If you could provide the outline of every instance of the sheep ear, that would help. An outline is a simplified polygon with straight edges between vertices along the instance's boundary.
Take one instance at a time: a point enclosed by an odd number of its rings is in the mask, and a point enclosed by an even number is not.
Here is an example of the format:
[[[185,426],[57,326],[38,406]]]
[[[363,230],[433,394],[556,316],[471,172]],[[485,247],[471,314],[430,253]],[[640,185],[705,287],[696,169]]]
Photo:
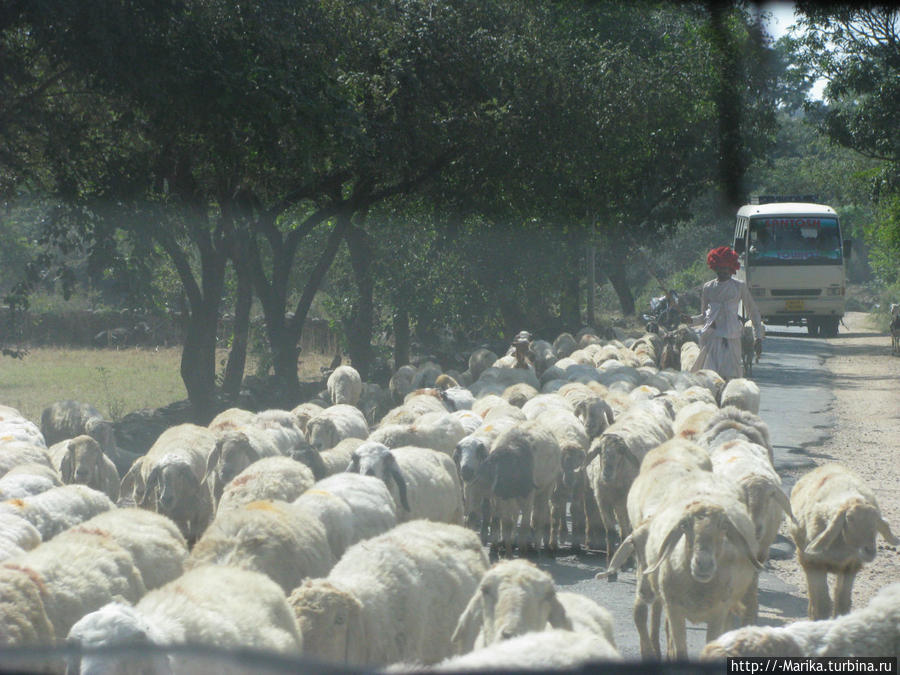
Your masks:
[[[222,451],[222,439],[219,439],[216,443],[214,448],[210,453],[207,459],[206,466],[205,475],[210,476],[214,471],[221,457]]]
[[[596,574],[596,578],[605,578],[614,576],[624,564],[635,550],[634,543],[634,532],[631,532],[621,543],[608,563],[606,572]]]
[[[145,457],[143,456],[136,459],[121,480],[119,488],[120,499],[130,499],[136,503],[140,501],[143,497],[144,486],[140,480],[141,470]],[[137,494],[138,488],[142,494]]]
[[[889,525],[883,518],[879,517],[877,527],[879,532],[886,541],[892,545],[900,544],[900,540],[892,533]]]
[[[555,593],[551,602],[551,610],[548,619],[548,623],[554,628],[573,631],[572,623],[564,607]]]
[[[357,454],[352,455],[349,464],[345,471],[352,473],[359,473],[360,458]]]
[[[482,594],[479,586],[475,591],[467,606],[458,621],[451,639],[451,643],[455,654],[463,654],[472,651],[479,632],[482,628],[484,611]]]
[[[68,484],[74,479],[74,469],[75,459],[74,454],[75,450],[71,443],[67,441],[66,450],[62,457],[60,464],[60,476],[63,483]]]
[[[833,518],[824,531],[823,531],[808,544],[804,552],[809,555],[815,555],[824,553],[834,542],[841,533],[845,522],[846,511],[842,508]]]
[[[645,570],[644,574],[650,574],[656,571],[672,552],[680,539],[684,536],[690,520],[691,516],[685,516],[669,532],[662,543],[657,561],[650,567]]]
[[[161,473],[161,469],[158,464],[152,470],[148,477],[142,494],[140,499],[136,500],[141,508],[155,508],[156,495],[160,480]]]
[[[386,470],[396,483],[401,503],[404,509],[408,512],[411,510],[407,499],[407,487],[406,482],[400,470],[398,463],[392,453],[389,453],[386,460]]]
[[[725,516],[725,530],[728,537],[734,544],[740,550],[745,554],[757,570],[761,570],[765,567],[757,558],[754,550],[755,542],[749,541],[734,524],[731,519]]]
[[[456,465],[458,471],[460,469],[461,455],[461,451],[458,445],[454,450],[452,457],[453,460]]]
[[[781,489],[775,486],[773,494],[775,500],[795,525],[797,521],[793,513],[789,498]]]

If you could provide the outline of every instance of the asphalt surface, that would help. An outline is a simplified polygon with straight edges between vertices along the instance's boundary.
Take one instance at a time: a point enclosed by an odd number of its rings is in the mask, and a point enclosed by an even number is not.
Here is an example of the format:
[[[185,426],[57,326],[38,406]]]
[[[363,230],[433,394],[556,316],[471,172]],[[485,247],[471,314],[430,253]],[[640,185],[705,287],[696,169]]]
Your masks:
[[[774,447],[775,468],[781,476],[788,495],[797,477],[814,465],[812,459],[834,425],[829,371],[823,366],[829,349],[827,339],[807,337],[805,329],[797,328],[772,327],[768,330],[761,362],[753,366],[752,377],[761,387],[761,416],[769,426]],[[582,593],[592,598],[614,614],[617,646],[625,658],[640,659],[639,644],[632,617],[635,580],[633,570],[620,571],[616,582],[594,579],[595,573],[606,568],[605,554],[535,558],[535,563],[553,575],[559,589]],[[806,590],[787,585],[765,569],[759,580],[760,624],[777,625],[806,617]],[[688,624],[688,646],[691,657],[697,657],[705,644],[705,624]],[[771,557],[783,559],[794,557],[794,547],[790,539],[780,536],[770,550]],[[665,652],[665,633],[663,629],[662,648]]]

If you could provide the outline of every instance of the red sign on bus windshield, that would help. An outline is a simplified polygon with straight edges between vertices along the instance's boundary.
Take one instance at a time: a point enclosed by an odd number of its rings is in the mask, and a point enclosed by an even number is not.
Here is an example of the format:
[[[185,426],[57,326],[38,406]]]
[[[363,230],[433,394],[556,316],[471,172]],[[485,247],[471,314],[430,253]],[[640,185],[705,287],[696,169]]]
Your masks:
[[[819,218],[773,218],[763,220],[766,227],[775,227],[787,229],[799,229],[803,228],[818,229],[822,226]]]

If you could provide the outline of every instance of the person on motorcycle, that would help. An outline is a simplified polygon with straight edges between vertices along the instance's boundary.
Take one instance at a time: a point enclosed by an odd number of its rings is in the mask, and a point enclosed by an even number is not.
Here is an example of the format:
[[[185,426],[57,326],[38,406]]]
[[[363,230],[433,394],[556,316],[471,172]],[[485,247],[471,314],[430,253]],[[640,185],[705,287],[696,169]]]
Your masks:
[[[761,347],[764,331],[759,311],[745,283],[732,277],[740,267],[736,252],[727,245],[710,250],[707,256],[707,264],[716,274],[716,278],[703,285],[701,295],[701,314],[689,317],[692,325],[702,325],[700,332],[700,353],[692,369],[693,373],[701,369],[712,369],[726,380],[743,377],[741,338],[743,325],[737,307],[742,303],[745,312],[749,313],[753,325],[754,347]]]

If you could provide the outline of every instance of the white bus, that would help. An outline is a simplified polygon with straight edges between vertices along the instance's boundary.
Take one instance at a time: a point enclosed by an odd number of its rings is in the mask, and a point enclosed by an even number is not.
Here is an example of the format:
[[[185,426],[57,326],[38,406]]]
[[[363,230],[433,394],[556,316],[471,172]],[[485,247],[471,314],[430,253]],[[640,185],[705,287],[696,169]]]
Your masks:
[[[843,241],[838,216],[832,207],[815,203],[812,198],[760,196],[738,210],[734,236],[734,249],[740,254],[741,268],[736,277],[746,282],[765,322],[774,325],[806,325],[809,335],[835,336],[845,310],[845,259],[850,253],[850,241]]]

